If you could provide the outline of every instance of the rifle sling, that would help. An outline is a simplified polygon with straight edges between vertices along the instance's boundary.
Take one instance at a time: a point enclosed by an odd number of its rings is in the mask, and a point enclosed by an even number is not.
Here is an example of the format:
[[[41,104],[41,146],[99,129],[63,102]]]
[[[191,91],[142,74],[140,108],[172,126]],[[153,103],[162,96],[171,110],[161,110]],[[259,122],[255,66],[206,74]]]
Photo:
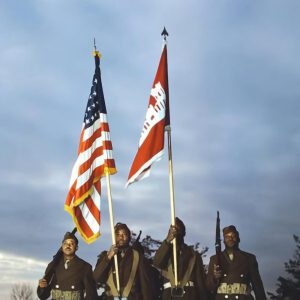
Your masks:
[[[178,286],[182,288],[186,285],[190,278],[190,276],[194,267],[196,259],[196,255],[193,251],[193,254],[189,262],[188,267],[181,281],[179,283],[178,281]],[[174,288],[175,286],[175,276],[173,271],[171,259],[169,261],[167,270],[162,270],[162,275],[170,281],[172,287]]]
[[[128,297],[129,294],[133,285],[135,276],[136,274],[139,261],[139,253],[135,250],[133,248],[133,261],[131,270],[128,281],[122,292],[122,297]],[[112,269],[111,269],[108,277],[107,284],[110,288],[110,292],[113,297],[117,297],[120,296],[117,290],[113,277]]]

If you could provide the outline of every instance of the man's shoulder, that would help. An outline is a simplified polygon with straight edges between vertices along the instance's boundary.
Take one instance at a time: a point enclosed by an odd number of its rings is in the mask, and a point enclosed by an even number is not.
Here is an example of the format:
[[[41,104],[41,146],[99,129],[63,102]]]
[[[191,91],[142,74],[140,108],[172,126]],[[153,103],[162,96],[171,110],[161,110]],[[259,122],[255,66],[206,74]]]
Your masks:
[[[182,249],[182,250],[190,256],[195,256],[199,258],[202,258],[202,255],[196,250],[195,250],[193,245],[191,245],[183,244]]]
[[[83,266],[87,267],[92,268],[91,264],[88,262],[77,256],[74,257],[74,258],[77,264],[81,264]]]
[[[213,262],[217,260],[217,256],[218,255],[214,254],[210,256],[210,261]],[[222,254],[223,256],[223,253]]]
[[[238,253],[241,253],[239,254],[250,260],[256,260],[256,256],[253,254],[249,252],[244,251],[239,249]]]

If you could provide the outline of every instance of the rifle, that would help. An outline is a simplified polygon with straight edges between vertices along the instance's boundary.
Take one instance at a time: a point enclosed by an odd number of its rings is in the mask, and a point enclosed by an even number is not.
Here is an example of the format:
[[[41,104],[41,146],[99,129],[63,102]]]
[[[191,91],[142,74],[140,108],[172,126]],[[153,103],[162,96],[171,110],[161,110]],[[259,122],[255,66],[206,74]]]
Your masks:
[[[49,287],[50,280],[51,281],[55,271],[55,269],[63,255],[62,249],[61,246],[53,257],[53,259],[49,264],[45,273],[43,277],[47,282]],[[38,287],[38,291],[37,291],[39,299],[43,299],[43,296],[47,289],[47,286],[46,288],[42,288]],[[72,231],[73,236],[76,232],[77,230],[76,226]]]
[[[220,224],[219,211],[217,211],[216,227],[215,244],[215,250],[217,259],[216,262],[218,263],[216,263],[219,268],[221,268],[221,253],[222,255],[221,244],[220,228]]]
[[[138,251],[139,253],[144,254],[144,249],[142,245],[139,241],[141,236],[142,231],[140,229],[139,234],[134,242],[133,241],[132,248]]]

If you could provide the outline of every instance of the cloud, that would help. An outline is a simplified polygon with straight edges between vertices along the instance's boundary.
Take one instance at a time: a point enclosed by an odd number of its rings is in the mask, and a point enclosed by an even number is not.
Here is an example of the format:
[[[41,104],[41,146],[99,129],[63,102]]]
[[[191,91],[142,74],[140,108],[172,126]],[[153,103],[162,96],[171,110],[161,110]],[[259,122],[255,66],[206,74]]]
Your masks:
[[[29,284],[34,290],[37,286],[38,282],[37,278],[42,277],[44,271],[47,265],[47,263],[43,261],[36,260],[35,258],[26,257],[14,255],[8,253],[0,252],[1,283],[1,287],[0,292],[1,299],[9,299],[9,292],[14,284],[18,284],[23,283]]]

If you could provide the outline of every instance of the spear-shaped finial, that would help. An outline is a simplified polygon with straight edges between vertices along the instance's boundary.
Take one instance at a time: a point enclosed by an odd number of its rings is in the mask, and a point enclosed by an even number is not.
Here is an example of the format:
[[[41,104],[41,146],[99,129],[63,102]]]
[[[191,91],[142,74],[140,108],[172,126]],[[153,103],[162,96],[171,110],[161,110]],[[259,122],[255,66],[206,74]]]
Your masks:
[[[96,51],[97,50],[96,45],[96,41],[94,37],[94,50]]]
[[[99,56],[100,59],[102,55],[101,54],[97,49],[96,45],[96,41],[94,37],[94,48],[93,55],[95,56]]]
[[[163,37],[164,35],[164,40],[166,40],[166,37],[169,35],[165,27],[164,28],[161,34]]]

